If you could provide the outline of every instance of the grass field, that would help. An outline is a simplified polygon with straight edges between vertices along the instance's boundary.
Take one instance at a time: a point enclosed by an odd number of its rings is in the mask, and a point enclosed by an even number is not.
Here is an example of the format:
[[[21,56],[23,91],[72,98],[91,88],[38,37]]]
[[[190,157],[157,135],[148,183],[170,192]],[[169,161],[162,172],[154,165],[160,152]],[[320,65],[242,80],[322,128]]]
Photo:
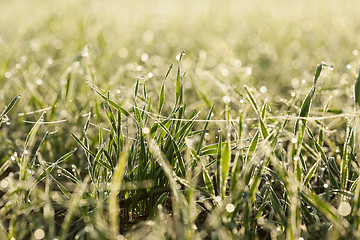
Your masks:
[[[0,2],[0,205],[0,239],[237,239],[360,239],[360,166],[358,162],[359,150],[360,79],[358,69],[360,65],[360,22],[358,1],[286,1],[282,0],[256,1],[214,0],[182,1],[146,0],[69,1],[14,0]]]

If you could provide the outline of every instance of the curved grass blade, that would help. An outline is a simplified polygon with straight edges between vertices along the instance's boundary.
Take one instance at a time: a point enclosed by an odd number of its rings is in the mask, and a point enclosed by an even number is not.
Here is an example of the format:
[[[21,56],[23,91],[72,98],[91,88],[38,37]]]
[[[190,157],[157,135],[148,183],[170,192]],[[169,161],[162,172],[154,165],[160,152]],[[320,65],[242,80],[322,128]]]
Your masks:
[[[87,148],[81,140],[80,142],[80,140],[75,134],[71,133],[71,135],[78,144],[88,153],[93,157],[96,156],[90,151],[91,150]]]
[[[17,96],[13,98],[9,104],[5,109],[0,115],[0,121],[2,120],[3,116],[7,114],[14,106],[20,97],[20,95],[17,95]]]
[[[205,122],[203,130],[198,144],[197,153],[198,154],[200,153],[203,140],[204,140],[206,132],[209,122],[210,119],[213,111],[214,105],[215,104],[213,104],[206,119],[206,122]]]

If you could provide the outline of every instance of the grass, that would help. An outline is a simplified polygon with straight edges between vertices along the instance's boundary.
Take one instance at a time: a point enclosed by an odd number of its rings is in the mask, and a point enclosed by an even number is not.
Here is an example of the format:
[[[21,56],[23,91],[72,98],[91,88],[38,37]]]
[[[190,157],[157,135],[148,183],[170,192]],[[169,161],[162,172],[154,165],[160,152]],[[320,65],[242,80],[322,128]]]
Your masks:
[[[300,239],[359,239],[360,167],[357,160],[359,135],[358,125],[360,89],[357,31],[360,25],[357,21],[357,2],[348,5],[335,1],[305,2],[278,1],[245,3],[236,1],[227,1],[221,4],[215,1],[179,2],[151,1],[121,1],[63,1],[54,3],[18,1],[0,2],[1,9],[7,9],[0,17],[0,100],[3,110],[0,117],[0,239]]]

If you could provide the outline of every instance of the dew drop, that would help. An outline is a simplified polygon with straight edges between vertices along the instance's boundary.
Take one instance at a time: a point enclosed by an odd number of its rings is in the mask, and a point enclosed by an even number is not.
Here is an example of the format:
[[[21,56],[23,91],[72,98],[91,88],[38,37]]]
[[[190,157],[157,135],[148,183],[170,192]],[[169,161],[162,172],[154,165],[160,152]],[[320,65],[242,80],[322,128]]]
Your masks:
[[[267,87],[266,86],[262,86],[260,89],[261,94],[262,93],[266,93],[267,91]]]
[[[37,229],[34,233],[35,238],[38,239],[43,239],[45,236],[45,232],[41,229]]]
[[[149,55],[147,53],[143,53],[141,56],[141,60],[142,62],[146,62],[149,58]]]
[[[340,215],[345,216],[349,215],[351,211],[351,207],[349,203],[347,202],[341,202],[338,208],[338,211]]]
[[[223,98],[223,102],[227,104],[229,104],[231,100],[228,96],[224,96]]]
[[[43,83],[42,79],[38,78],[36,80],[36,84],[38,85],[42,85]]]
[[[9,79],[11,76],[12,75],[11,72],[6,72],[5,74],[5,78]]]
[[[148,135],[150,133],[150,129],[148,127],[144,127],[142,130],[142,132],[144,135]]]
[[[0,183],[0,187],[4,189],[5,188],[7,188],[9,184],[7,180],[3,179]]]
[[[226,205],[226,212],[227,210],[230,214],[231,213],[235,210],[235,206],[232,204],[230,203]]]
[[[252,68],[251,67],[247,67],[246,69],[246,73],[247,75],[251,75],[252,73]]]

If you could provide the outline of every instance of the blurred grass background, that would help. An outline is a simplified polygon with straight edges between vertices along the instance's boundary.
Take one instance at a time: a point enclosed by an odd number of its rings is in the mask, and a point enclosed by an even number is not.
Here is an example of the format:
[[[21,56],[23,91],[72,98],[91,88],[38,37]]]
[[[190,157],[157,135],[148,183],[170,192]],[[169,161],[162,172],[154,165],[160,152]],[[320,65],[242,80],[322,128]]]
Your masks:
[[[1,87],[0,101],[5,103],[18,94],[23,98],[9,116],[15,123],[9,127],[9,137],[15,139],[24,138],[31,126],[21,121],[26,120],[35,121],[40,113],[16,118],[18,114],[55,106],[47,120],[62,120],[67,119],[67,123],[50,125],[53,130],[76,129],[80,123],[82,115],[88,112],[91,106],[95,106],[93,92],[85,82],[88,72],[89,65],[95,76],[95,85],[104,90],[109,90],[122,102],[131,97],[137,77],[145,80],[153,97],[157,96],[164,76],[170,64],[177,62],[176,58],[182,50],[187,52],[183,62],[183,69],[188,73],[185,83],[185,95],[189,103],[195,107],[209,107],[213,101],[219,101],[226,95],[238,100],[242,98],[237,94],[245,83],[263,91],[262,95],[275,104],[282,104],[282,98],[302,91],[310,86],[314,67],[322,61],[332,64],[336,70],[319,87],[326,98],[332,90],[336,89],[332,107],[337,111],[348,105],[343,101],[359,64],[359,22],[356,1],[341,2],[337,1],[250,1],[175,1],[67,1],[17,1],[1,1],[0,7],[4,10],[0,17],[0,77]],[[64,88],[68,71],[72,74],[69,93],[64,100]],[[84,62],[79,62],[85,46],[89,47],[91,56]],[[24,131],[15,131],[24,126]],[[168,83],[171,93],[172,83]]]

